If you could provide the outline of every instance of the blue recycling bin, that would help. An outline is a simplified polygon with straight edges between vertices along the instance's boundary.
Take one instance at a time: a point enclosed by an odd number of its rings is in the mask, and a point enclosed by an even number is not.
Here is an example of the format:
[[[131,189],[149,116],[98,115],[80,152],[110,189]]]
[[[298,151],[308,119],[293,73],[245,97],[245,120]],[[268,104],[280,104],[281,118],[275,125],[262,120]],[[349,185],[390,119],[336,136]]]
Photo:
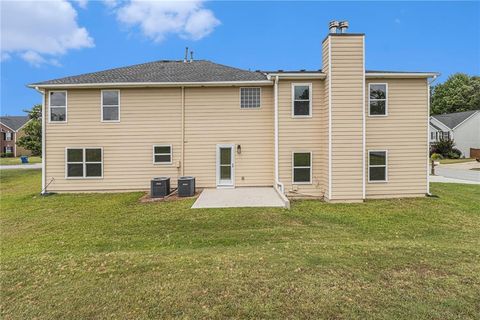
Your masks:
[[[21,156],[20,159],[21,159],[21,163],[23,164],[27,164],[29,162],[28,160],[28,156]]]

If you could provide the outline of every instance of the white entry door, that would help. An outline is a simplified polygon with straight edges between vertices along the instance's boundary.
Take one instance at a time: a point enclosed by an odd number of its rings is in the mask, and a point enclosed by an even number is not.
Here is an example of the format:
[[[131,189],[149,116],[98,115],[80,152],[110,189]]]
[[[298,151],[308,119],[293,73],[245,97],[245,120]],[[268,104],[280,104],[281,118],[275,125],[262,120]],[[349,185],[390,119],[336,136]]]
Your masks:
[[[234,187],[234,145],[230,144],[221,144],[217,146],[217,157],[216,161],[217,167],[216,173],[217,177],[217,187]]]

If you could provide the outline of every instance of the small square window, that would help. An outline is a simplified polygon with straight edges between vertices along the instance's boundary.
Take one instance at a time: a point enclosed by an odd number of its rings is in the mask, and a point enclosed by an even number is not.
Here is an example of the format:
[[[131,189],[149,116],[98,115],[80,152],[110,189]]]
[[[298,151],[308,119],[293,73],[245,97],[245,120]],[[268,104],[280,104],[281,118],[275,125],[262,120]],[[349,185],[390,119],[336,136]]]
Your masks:
[[[240,88],[240,98],[241,108],[259,108],[261,105],[261,88]]]
[[[172,162],[172,149],[171,145],[154,145],[153,148],[153,160],[154,164],[171,164]]]

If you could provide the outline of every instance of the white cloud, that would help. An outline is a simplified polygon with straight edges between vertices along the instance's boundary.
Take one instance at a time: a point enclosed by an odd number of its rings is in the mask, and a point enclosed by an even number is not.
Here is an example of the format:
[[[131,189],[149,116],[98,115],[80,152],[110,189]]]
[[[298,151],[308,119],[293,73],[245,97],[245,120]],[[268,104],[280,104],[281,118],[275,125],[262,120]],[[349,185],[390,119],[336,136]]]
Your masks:
[[[168,34],[177,34],[186,39],[198,40],[210,34],[220,23],[212,11],[204,8],[202,0],[190,1],[154,1],[133,0],[117,8],[117,19],[122,23],[130,27],[139,27],[142,33],[147,37],[156,42],[162,42]]]
[[[87,8],[88,2],[88,0],[73,0],[76,4],[77,2],[77,5],[83,9]]]
[[[35,66],[46,63],[57,65],[59,64],[56,58],[66,53],[72,49],[78,49],[92,47],[94,46],[94,42],[85,28],[81,27],[77,24],[77,13],[70,3],[65,0],[56,0],[54,1],[3,1],[1,15],[1,28],[2,32],[1,43],[1,53],[2,57],[16,54],[28,62]]]

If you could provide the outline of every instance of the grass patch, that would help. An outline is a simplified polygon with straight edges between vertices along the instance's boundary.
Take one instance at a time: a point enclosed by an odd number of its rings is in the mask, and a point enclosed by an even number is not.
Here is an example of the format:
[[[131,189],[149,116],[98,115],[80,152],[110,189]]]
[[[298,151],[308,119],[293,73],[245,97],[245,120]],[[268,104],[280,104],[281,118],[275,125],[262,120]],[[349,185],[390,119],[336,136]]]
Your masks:
[[[0,165],[18,165],[22,164],[21,161],[20,157],[11,157],[9,158],[0,158]],[[37,163],[41,163],[42,161],[41,157],[35,156],[29,156],[29,163],[32,164]]]
[[[290,211],[276,208],[189,209],[194,200],[142,204],[137,201],[142,193],[106,194],[65,194],[40,197],[40,170],[9,170],[1,172],[1,319],[74,319],[97,318],[135,319],[148,318],[223,318],[400,319],[475,319],[480,313],[480,187],[474,185],[432,184],[432,191],[438,198],[369,201],[363,204],[329,204],[316,201],[294,201]]]
[[[475,161],[475,159],[469,158],[463,158],[461,159],[443,159],[439,160],[440,164],[451,164],[462,163]]]

